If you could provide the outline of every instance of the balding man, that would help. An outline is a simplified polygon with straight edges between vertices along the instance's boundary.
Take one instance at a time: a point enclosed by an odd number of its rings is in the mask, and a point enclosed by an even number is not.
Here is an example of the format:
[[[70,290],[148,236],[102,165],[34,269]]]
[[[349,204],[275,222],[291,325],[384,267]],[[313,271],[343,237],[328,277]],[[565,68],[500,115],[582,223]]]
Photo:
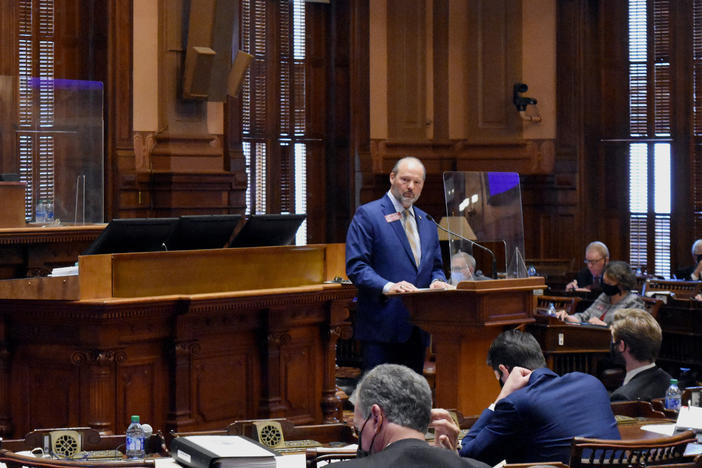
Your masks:
[[[419,159],[405,156],[396,163],[389,176],[390,189],[382,198],[359,207],[352,220],[348,230],[346,242],[346,271],[349,278],[358,289],[358,303],[355,327],[355,337],[362,343],[363,366],[366,371],[382,363],[403,364],[422,374],[428,335],[409,321],[409,313],[400,298],[392,294],[412,291],[423,288],[447,289],[436,225],[427,218],[427,214],[414,206],[421,193],[426,176],[425,168]]]
[[[609,261],[609,251],[606,245],[599,241],[593,241],[586,247],[585,256],[585,261],[586,267],[579,272],[574,280],[566,285],[566,290],[590,291],[601,289],[602,277],[604,269]]]

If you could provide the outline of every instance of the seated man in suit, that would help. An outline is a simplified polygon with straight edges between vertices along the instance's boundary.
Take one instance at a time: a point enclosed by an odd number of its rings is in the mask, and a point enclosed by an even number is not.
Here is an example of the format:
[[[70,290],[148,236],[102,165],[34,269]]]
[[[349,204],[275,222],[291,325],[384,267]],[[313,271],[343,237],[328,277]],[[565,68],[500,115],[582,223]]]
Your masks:
[[[577,273],[576,278],[565,286],[567,291],[575,290],[582,291],[589,291],[600,290],[601,286],[603,271],[609,260],[609,251],[606,245],[599,241],[593,241],[586,247],[585,256],[585,261],[586,267]]]
[[[626,374],[623,385],[612,393],[611,400],[616,401],[647,400],[664,397],[670,383],[671,375],[656,366],[655,361],[661,346],[662,332],[659,324],[647,311],[639,309],[623,309],[615,312],[614,319],[611,329],[613,339],[612,348],[615,359],[620,358],[625,362]]]
[[[691,250],[694,265],[678,270],[675,275],[677,279],[689,281],[697,281],[702,280],[702,239],[698,239],[693,244]]]
[[[481,274],[480,270],[476,271],[476,261],[473,256],[463,251],[459,251],[451,257],[451,273],[450,284],[455,286],[457,284],[461,281],[472,280],[482,280],[491,279]]]
[[[427,467],[440,468],[445,467],[490,468],[483,463],[473,460],[460,458],[454,451],[431,446],[425,440],[425,435],[432,416],[432,394],[426,379],[405,366],[393,364],[384,364],[376,367],[365,375],[359,383],[352,397],[355,405],[353,423],[358,435],[357,459],[345,462],[345,467]],[[436,424],[441,425],[446,419],[439,419]],[[438,435],[441,439],[447,442],[444,435]]]
[[[591,375],[575,372],[560,376],[548,369],[539,344],[531,334],[517,330],[509,330],[502,333],[493,341],[488,352],[487,362],[503,387],[493,404],[485,410],[462,441],[461,456],[472,457],[493,466],[505,458],[508,463],[525,463],[551,461],[569,462],[571,439],[576,436],[610,439],[620,439],[619,433],[606,389],[600,381]]]

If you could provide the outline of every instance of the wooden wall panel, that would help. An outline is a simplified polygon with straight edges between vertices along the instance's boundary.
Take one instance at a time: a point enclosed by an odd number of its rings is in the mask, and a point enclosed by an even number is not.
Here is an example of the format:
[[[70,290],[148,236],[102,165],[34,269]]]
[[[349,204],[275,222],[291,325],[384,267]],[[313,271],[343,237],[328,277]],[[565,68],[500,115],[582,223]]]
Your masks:
[[[425,18],[427,13],[424,0],[387,0],[387,59],[388,63],[387,88],[389,138],[400,140],[416,140],[426,138],[426,122],[428,118],[426,109],[427,93],[426,75],[432,71],[427,69],[432,64],[427,62],[427,43],[430,31],[427,31]]]
[[[514,110],[512,102],[512,86],[521,79],[521,2],[508,0],[470,0],[469,6],[467,47],[469,51],[466,74],[467,84],[465,91],[469,105],[465,133],[468,140],[475,142],[505,139],[514,139],[521,131],[521,121]]]

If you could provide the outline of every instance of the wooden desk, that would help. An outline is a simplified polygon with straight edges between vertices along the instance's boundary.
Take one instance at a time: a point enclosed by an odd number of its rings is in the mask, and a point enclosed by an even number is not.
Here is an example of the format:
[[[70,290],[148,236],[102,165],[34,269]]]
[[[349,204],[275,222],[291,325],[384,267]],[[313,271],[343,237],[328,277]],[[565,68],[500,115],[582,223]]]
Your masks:
[[[53,267],[61,267],[73,265],[78,260],[78,256],[98,237],[104,228],[104,224],[96,225],[54,226],[27,225],[22,227],[12,228],[0,228],[0,280],[6,279],[48,275]]]
[[[433,335],[433,342],[436,361],[436,384],[435,393],[436,407],[455,408],[465,414],[478,414],[492,402],[499,391],[498,385],[493,372],[485,363],[487,352],[491,343],[505,328],[531,322],[536,300],[534,290],[543,289],[545,285],[541,276],[532,278],[459,282],[457,290],[437,291],[427,290],[403,295],[413,322]],[[494,381],[494,387],[488,384]]]
[[[104,433],[122,432],[128,425],[131,414],[138,414],[156,430],[186,431],[216,429],[238,419],[285,417],[296,424],[341,422],[341,403],[336,397],[334,374],[336,339],[352,334],[346,318],[357,289],[349,285],[323,283],[344,273],[344,244],[322,245],[103,255],[80,257],[80,278],[42,278],[41,284],[48,290],[59,289],[62,299],[47,300],[30,286],[20,297],[0,299],[0,433],[16,437],[36,427],[90,426]],[[28,280],[11,280],[23,286]]]
[[[596,375],[598,360],[607,356],[610,350],[611,334],[610,330],[604,327],[566,323],[553,317],[541,314],[536,314],[534,323],[527,325],[527,330],[534,335],[539,342],[547,362],[548,367],[560,375],[570,372],[577,371]]]

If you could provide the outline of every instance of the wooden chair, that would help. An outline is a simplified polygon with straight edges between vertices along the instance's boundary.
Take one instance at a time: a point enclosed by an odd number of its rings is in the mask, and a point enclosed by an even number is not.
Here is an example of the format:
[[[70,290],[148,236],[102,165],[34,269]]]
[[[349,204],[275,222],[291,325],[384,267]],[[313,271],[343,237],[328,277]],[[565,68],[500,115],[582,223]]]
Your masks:
[[[642,299],[645,305],[646,310],[657,320],[658,320],[660,308],[661,308],[663,304],[663,299],[657,298],[642,296]]]
[[[615,415],[626,416],[633,418],[666,418],[665,413],[655,409],[651,402],[647,401],[623,401],[619,402],[612,402],[611,404],[612,410]]]
[[[556,310],[565,310],[569,314],[575,313],[577,305],[582,299],[576,296],[565,297],[561,296],[550,296],[542,295],[537,297],[537,309],[547,309],[550,303],[554,304]]]
[[[153,459],[141,460],[105,461],[95,461],[61,460],[46,458],[40,458],[29,456],[19,455],[7,449],[0,449],[0,463],[4,463],[7,468],[21,468],[25,467],[34,468],[83,468],[87,467],[106,468],[130,468],[134,467],[147,468],[155,468],[155,463]]]
[[[677,435],[652,439],[630,440],[612,440],[575,437],[572,442],[570,460],[569,464],[571,468],[588,468],[605,465],[612,468],[627,468],[635,466],[644,467],[650,465],[664,465],[684,463],[683,454],[688,443],[696,442],[694,431],[687,431]]]
[[[657,291],[663,295],[673,296],[676,299],[689,299],[693,297],[698,293],[702,287],[702,282],[696,281],[682,281],[670,280],[648,279],[643,286],[642,296],[648,296],[655,295]]]

